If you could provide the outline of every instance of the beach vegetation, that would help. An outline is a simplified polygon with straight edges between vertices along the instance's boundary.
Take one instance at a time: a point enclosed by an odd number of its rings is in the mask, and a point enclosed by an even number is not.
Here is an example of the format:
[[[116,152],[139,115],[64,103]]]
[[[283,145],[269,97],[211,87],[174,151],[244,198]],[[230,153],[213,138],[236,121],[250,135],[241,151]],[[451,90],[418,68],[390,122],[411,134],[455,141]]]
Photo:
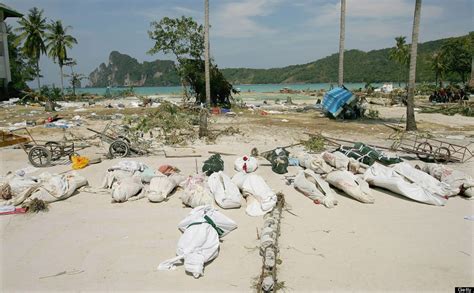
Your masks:
[[[30,61],[32,60],[26,56],[23,50],[16,45],[15,42],[18,37],[13,30],[11,26],[7,26],[7,38],[10,61],[11,73],[11,81],[8,86],[8,91],[10,96],[20,96],[22,91],[28,90],[27,82],[34,80],[36,76],[36,64]]]
[[[407,65],[408,67],[410,57],[409,52],[409,46],[406,42],[406,36],[399,36],[395,38],[396,43],[395,47],[391,48],[389,52],[389,59],[396,62],[399,66],[398,80],[399,88],[401,85],[401,78],[404,74],[404,72],[407,72]]]
[[[177,61],[175,66],[186,94],[187,90],[186,86],[189,85],[191,92],[195,98],[197,103],[205,103],[205,87],[204,62],[203,58],[204,50],[204,27],[196,22],[193,18],[184,16],[174,19],[165,17],[158,22],[155,21],[151,23],[152,30],[148,32],[150,38],[155,41],[154,46],[147,53],[154,54],[161,52],[167,54],[173,54]],[[232,95],[236,92],[216,65],[211,62],[210,70],[211,92],[211,105],[225,105],[230,106],[230,102]]]
[[[61,85],[61,92],[64,93],[64,78],[63,67],[68,59],[67,52],[67,48],[71,49],[75,43],[77,45],[77,40],[66,32],[72,27],[70,26],[63,26],[61,19],[56,21],[51,21],[51,23],[47,25],[47,30],[45,34],[45,39],[47,43],[46,48],[48,56],[58,63],[60,69]]]
[[[45,31],[47,28],[46,19],[43,15],[43,11],[35,7],[30,9],[28,15],[22,18],[18,21],[19,27],[14,30],[20,33],[19,34],[16,40],[16,45],[23,43],[21,49],[25,56],[31,59],[35,66],[35,73],[38,85],[38,89],[41,87],[40,82],[40,71],[39,62],[41,54],[46,54],[46,46],[44,41],[45,35]]]
[[[440,58],[447,71],[453,73],[457,74],[464,84],[471,70],[471,64],[473,55],[473,41],[474,33],[471,32],[469,38],[465,38],[453,39],[446,42],[442,45],[441,50]]]

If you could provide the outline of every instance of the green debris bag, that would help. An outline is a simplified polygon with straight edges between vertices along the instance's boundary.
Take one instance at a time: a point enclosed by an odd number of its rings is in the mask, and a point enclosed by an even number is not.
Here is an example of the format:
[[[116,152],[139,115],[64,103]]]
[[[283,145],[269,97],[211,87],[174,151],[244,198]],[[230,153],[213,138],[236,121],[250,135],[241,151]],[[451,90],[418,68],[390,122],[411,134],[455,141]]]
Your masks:
[[[211,156],[204,162],[202,169],[203,172],[208,176],[215,172],[223,171],[224,169],[224,163],[222,159],[221,158],[220,154],[215,154]]]
[[[273,171],[278,174],[284,174],[288,172],[287,168],[289,164],[289,160],[288,158],[289,152],[283,148],[278,148],[270,152],[266,152],[261,155],[268,160],[271,163],[272,167],[272,171]]]
[[[402,162],[402,160],[398,157],[391,157],[382,152],[375,149],[360,142],[356,142],[353,147],[347,147],[341,146],[339,150],[340,151],[348,156],[348,157],[353,158],[365,164],[370,166],[376,161],[381,163],[385,165],[389,165]]]

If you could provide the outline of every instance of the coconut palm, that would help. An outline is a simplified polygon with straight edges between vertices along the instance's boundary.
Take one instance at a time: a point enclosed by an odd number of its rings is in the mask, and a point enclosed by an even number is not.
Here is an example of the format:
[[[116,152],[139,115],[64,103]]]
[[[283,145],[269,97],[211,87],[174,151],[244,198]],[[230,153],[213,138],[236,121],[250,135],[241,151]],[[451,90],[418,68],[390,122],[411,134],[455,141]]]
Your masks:
[[[411,48],[410,55],[409,83],[408,86],[407,111],[406,130],[409,131],[417,130],[414,112],[414,97],[415,85],[416,69],[417,47],[418,40],[420,19],[421,9],[421,0],[416,0],[415,7],[413,27]]]
[[[63,72],[63,67],[65,63],[68,59],[67,54],[67,48],[72,49],[73,44],[77,44],[77,40],[72,36],[67,34],[68,29],[73,28],[69,26],[64,27],[61,21],[57,20],[58,21],[52,21],[47,27],[46,39],[47,43],[46,47],[49,55],[54,61],[58,63],[60,68],[61,82],[61,92],[64,93]]]
[[[42,16],[44,10],[40,10],[35,7],[29,10],[29,14],[18,21],[19,27],[14,30],[20,33],[16,41],[16,45],[19,45],[23,41],[23,45],[21,49],[23,53],[35,63],[36,67],[36,73],[38,85],[38,91],[40,88],[40,74],[39,63],[40,57],[42,53],[46,53],[46,47],[44,43],[44,35],[46,27],[46,18]]]
[[[199,135],[200,137],[207,136],[207,107],[210,102],[210,81],[209,60],[209,56],[210,58],[209,51],[209,0],[205,0],[205,39],[204,43],[205,47],[205,78],[206,98],[204,107],[201,109],[200,122],[200,126]]]
[[[339,87],[343,85],[343,69],[344,61],[343,63],[344,55],[344,51],[345,31],[345,18],[346,2],[345,0],[341,0],[341,6],[340,27],[340,32],[339,53],[339,64],[338,81]]]
[[[436,80],[435,84],[438,85],[438,80],[439,78],[443,78],[444,74],[445,73],[447,68],[442,54],[441,52],[437,52],[432,55],[431,60],[431,68],[435,73],[435,80]]]
[[[401,85],[401,76],[405,67],[409,64],[410,55],[409,52],[409,47],[406,43],[406,37],[404,36],[399,36],[395,38],[396,42],[396,44],[394,48],[390,49],[389,54],[389,58],[394,61],[398,63],[400,65],[400,69],[398,78],[399,88]]]

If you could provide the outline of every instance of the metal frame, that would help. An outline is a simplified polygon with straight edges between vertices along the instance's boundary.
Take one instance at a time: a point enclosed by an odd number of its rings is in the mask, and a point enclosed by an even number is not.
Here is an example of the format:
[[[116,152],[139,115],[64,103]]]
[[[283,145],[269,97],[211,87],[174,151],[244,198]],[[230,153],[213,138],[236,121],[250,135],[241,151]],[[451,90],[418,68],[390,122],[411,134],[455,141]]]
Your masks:
[[[402,133],[399,137],[393,136],[389,137],[394,141],[392,149],[396,150],[400,149],[408,153],[416,154],[419,158],[432,159],[438,162],[456,162],[463,163],[474,157],[474,154],[471,147],[474,143],[470,142],[463,145],[451,143],[438,139],[425,137],[415,134]],[[429,149],[422,148],[422,146],[427,146]]]

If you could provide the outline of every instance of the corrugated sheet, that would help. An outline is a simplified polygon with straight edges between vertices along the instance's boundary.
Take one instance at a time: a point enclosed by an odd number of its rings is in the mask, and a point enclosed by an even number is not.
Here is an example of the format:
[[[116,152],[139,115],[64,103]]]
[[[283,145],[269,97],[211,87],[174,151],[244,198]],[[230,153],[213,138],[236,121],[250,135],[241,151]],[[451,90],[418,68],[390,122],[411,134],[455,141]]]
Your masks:
[[[337,87],[327,92],[323,99],[322,103],[322,107],[325,112],[329,112],[332,116],[337,117],[341,113],[343,105],[348,104],[354,100],[355,96],[351,92],[341,87]]]

